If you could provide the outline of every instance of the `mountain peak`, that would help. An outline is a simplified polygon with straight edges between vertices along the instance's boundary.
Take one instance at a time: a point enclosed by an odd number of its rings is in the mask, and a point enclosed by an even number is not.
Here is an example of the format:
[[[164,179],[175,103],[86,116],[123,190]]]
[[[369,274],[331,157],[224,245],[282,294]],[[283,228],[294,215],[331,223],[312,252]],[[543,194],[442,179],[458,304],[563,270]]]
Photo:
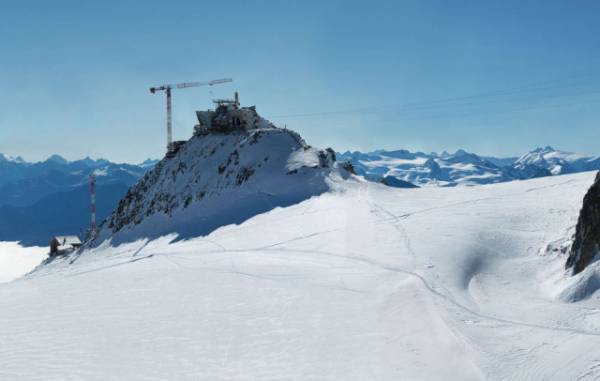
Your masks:
[[[411,153],[405,150],[393,151],[378,150],[368,153],[355,152],[351,155],[341,154],[344,159],[349,160],[358,174],[363,176],[367,179],[378,179],[385,175],[392,175],[420,186],[450,186],[462,184],[466,185],[485,184],[537,177],[595,170],[600,169],[600,158],[594,157],[558,150],[548,145],[536,148],[519,157],[497,158],[499,157],[482,156],[459,149],[452,153],[444,151],[438,154]],[[403,152],[402,158],[398,155],[392,156],[393,152]],[[422,170],[429,167],[430,171]]]
[[[549,145],[548,145],[544,147],[538,147],[529,152],[530,153],[547,153],[556,151],[554,148]]]
[[[60,164],[66,164],[69,162],[65,158],[57,154],[54,154],[47,158],[45,162],[52,162]]]
[[[5,161],[3,162],[8,162],[21,163],[19,164],[25,163],[25,160],[20,156],[14,157],[1,153],[0,154],[0,162]]]
[[[256,127],[235,126],[197,127],[191,139],[181,143],[175,153],[162,159],[127,193],[111,216],[101,225],[99,233],[91,244],[95,245],[110,238],[113,244],[134,240],[140,237],[155,237],[176,233],[180,239],[195,237],[207,234],[219,227],[233,223],[238,224],[255,215],[279,207],[291,205],[329,190],[334,178],[346,178],[349,174],[337,165],[334,151],[330,148],[323,150],[308,146],[298,134],[290,130],[278,128],[259,117]]]

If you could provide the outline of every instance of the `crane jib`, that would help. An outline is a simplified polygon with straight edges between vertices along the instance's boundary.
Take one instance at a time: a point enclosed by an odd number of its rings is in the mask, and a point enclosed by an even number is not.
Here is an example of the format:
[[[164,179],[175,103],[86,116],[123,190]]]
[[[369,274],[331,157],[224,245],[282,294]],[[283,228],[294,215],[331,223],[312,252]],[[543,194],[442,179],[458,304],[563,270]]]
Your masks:
[[[176,88],[180,89],[183,88],[203,86],[212,86],[218,84],[232,82],[232,78],[223,78],[225,79],[220,79],[202,82],[192,82],[173,84],[168,84],[156,87],[150,88],[150,92],[154,94],[157,91],[164,91],[168,89],[172,89]]]

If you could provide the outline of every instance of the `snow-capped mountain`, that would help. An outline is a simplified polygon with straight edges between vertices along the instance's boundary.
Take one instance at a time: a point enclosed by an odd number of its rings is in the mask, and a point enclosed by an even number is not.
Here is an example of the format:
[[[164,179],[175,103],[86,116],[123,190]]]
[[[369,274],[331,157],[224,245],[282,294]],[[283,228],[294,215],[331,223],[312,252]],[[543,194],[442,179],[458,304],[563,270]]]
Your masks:
[[[23,158],[20,156],[15,157],[0,153],[0,163],[5,162],[23,163],[25,162]]]
[[[549,146],[533,150],[522,156],[513,165],[531,165],[547,169],[554,175],[580,172],[600,169],[600,157],[590,157],[585,155],[556,150]]]
[[[15,158],[0,154],[0,241],[20,241],[27,245],[45,245],[53,234],[78,234],[89,225],[89,176],[93,171],[97,176],[98,203],[97,208],[98,218],[104,218],[113,210],[117,202],[125,193],[128,187],[134,184],[154,164],[150,160],[138,165],[112,163],[103,159],[94,160],[89,157],[81,160],[69,161],[58,155],[54,155],[41,162],[28,162],[19,157]]]
[[[212,132],[208,134],[194,136],[182,146],[174,157],[165,157],[134,186],[127,193],[114,212],[101,226],[95,242],[99,243],[109,238],[114,242],[128,241],[143,237],[157,237],[170,233],[177,233],[180,238],[194,237],[207,234],[218,227],[233,223],[240,223],[252,216],[277,207],[287,206],[329,190],[329,177],[333,175],[347,176],[346,171],[336,167],[334,150],[321,150],[309,147],[295,131],[268,126],[256,129],[235,131],[224,133]]]
[[[593,157],[556,150],[550,147],[536,149],[518,158],[505,158],[483,157],[463,150],[459,150],[452,154],[445,152],[439,153],[410,152],[406,150],[390,151],[379,150],[367,153],[355,152],[345,152],[337,155],[339,159],[349,161],[354,167],[357,173],[363,175],[368,179],[378,181],[384,177],[392,177],[421,186],[445,186],[485,184],[533,178],[554,175],[587,171],[600,169],[600,157]]]
[[[420,186],[446,186],[460,184],[480,184],[507,181],[508,179],[504,171],[495,164],[476,155],[460,150],[453,154],[444,153],[440,154],[433,153],[429,154],[419,152],[413,153],[405,150],[393,151],[385,151],[381,150],[364,154],[359,152],[346,152],[338,155],[339,160],[347,160],[351,162],[358,174],[364,175],[369,179],[375,179],[383,177],[393,177]]]
[[[152,161],[147,161],[140,165],[121,163],[113,163],[104,159],[95,160],[88,157],[74,161],[69,161],[59,155],[53,155],[44,161],[32,163],[19,158],[11,158],[0,154],[0,205],[9,205],[18,207],[31,205],[45,196],[53,193],[69,191],[80,186],[88,184],[90,174],[95,171],[98,176],[97,180],[98,184],[107,184],[122,183],[128,185],[135,183],[151,166]]]

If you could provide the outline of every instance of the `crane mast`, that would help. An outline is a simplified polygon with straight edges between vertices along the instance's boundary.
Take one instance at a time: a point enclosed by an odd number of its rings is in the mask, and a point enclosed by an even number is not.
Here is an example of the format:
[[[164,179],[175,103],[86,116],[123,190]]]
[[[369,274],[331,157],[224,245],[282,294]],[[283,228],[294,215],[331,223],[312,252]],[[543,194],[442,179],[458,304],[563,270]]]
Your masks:
[[[232,78],[223,78],[209,81],[197,82],[187,82],[175,84],[167,84],[155,87],[150,87],[150,91],[153,95],[158,91],[164,91],[166,95],[166,100],[167,114],[166,118],[167,130],[167,154],[172,150],[173,143],[172,136],[172,98],[171,89],[180,89],[192,87],[207,86],[211,86],[224,83],[232,82]]]

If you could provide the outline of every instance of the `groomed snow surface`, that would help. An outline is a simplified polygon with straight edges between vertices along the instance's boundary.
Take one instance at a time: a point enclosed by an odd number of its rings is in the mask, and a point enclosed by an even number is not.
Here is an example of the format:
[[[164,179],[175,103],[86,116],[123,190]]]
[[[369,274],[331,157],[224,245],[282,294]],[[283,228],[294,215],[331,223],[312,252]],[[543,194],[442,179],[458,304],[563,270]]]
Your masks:
[[[277,208],[238,225],[225,226],[204,237],[170,243],[176,237],[166,236],[151,241],[141,240],[114,247],[104,244],[79,256],[58,259],[23,278],[0,286],[0,379],[13,380],[323,380],[591,380],[600,378],[600,300],[594,295],[569,304],[557,296],[570,282],[563,270],[565,256],[544,250],[548,244],[564,238],[575,223],[584,193],[593,181],[593,172],[475,187],[410,189],[397,189],[358,180],[338,181],[329,192],[286,208]]]

